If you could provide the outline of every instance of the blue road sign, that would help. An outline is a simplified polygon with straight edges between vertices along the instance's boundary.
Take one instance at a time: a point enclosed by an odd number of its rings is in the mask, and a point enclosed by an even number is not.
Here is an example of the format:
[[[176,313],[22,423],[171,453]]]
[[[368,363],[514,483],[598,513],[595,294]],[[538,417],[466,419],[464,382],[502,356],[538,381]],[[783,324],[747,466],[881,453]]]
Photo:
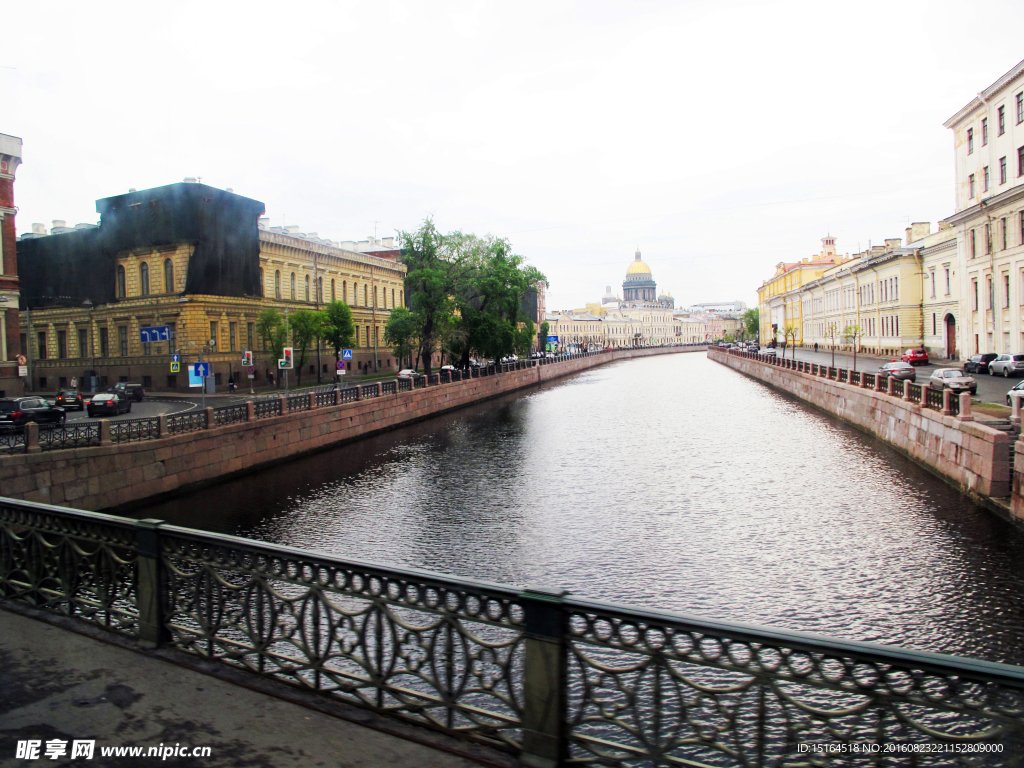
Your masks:
[[[193,369],[195,376],[203,378],[208,378],[210,374],[210,364],[205,362],[198,362],[193,364]]]
[[[344,349],[342,352],[342,360],[352,360],[353,357],[351,349]]]
[[[549,335],[547,338],[547,342],[550,343],[557,343],[558,341],[558,336],[554,335]]]
[[[178,354],[172,354],[172,358],[171,362],[178,363],[180,363],[180,355]]]
[[[166,326],[148,327],[144,327],[140,328],[140,338],[142,343],[149,343],[159,341],[164,341],[169,340],[170,328]]]

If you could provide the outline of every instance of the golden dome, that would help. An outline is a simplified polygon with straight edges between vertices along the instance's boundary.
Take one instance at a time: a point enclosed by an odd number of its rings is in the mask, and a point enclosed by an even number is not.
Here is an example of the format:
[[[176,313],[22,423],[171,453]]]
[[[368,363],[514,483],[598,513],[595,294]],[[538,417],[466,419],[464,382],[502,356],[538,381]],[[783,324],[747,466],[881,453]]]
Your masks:
[[[627,275],[638,274],[651,274],[650,268],[641,260],[638,259],[631,263],[627,270]]]

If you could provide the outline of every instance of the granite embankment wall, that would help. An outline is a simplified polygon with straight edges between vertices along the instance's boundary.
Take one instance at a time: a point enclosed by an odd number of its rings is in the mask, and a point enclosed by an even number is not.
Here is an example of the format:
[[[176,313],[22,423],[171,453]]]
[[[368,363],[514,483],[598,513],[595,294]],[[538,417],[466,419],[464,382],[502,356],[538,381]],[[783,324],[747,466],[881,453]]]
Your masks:
[[[449,383],[256,420],[251,405],[247,421],[159,439],[48,452],[0,456],[0,496],[63,505],[86,510],[108,509],[191,488],[235,474],[394,428],[615,360],[684,352],[703,351],[703,347],[667,347],[606,352],[494,375]]]
[[[969,395],[962,400],[964,412],[957,415],[927,408],[906,398],[763,361],[710,348],[708,357],[799,398],[860,428],[891,445],[917,462],[928,467],[969,494],[982,499],[1009,497],[1011,489],[1010,439],[1008,434],[974,421],[970,414]],[[1019,453],[1015,462],[1022,462]]]

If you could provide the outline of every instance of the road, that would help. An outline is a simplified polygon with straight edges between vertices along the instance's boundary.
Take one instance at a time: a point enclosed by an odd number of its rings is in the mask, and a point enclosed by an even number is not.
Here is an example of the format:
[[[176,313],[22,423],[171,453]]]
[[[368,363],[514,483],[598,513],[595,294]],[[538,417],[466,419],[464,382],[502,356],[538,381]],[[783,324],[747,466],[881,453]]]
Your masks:
[[[1006,393],[1020,380],[1012,378],[994,377],[987,374],[971,374],[978,384],[977,399],[983,402],[1006,405]],[[869,356],[858,354],[856,370],[871,373],[877,372],[884,363],[898,358]],[[939,368],[962,367],[962,363],[956,363],[943,361],[938,364],[920,365],[915,367],[917,372],[916,383],[926,385],[933,372]],[[832,354],[827,351],[816,352],[798,348],[796,352],[796,359],[820,364],[831,365]],[[852,367],[853,358],[852,354],[837,352],[835,356],[835,366],[848,369]],[[793,358],[793,349],[786,349],[786,359]]]

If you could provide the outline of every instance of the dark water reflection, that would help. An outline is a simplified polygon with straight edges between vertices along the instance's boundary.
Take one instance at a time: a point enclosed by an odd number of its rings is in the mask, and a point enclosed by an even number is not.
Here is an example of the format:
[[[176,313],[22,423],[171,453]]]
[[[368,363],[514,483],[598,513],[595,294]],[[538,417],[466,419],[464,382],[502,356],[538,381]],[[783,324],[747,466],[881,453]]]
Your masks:
[[[143,514],[185,525],[327,552],[345,558],[394,563],[519,585],[557,585],[588,596],[743,621],[1016,663],[1024,663],[1024,536],[879,442],[696,353],[615,363],[543,387],[301,460],[144,510]]]

